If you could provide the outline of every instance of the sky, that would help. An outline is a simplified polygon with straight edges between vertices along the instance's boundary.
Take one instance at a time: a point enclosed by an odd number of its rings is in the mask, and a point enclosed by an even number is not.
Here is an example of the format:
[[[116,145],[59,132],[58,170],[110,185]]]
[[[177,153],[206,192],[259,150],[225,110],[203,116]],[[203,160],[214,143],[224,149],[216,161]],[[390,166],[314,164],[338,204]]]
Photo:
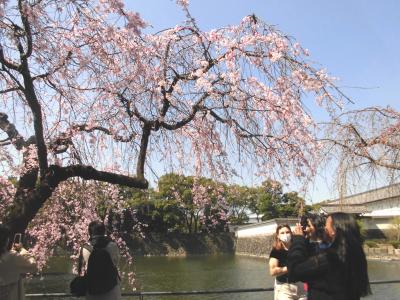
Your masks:
[[[396,0],[337,0],[333,1],[299,0],[190,0],[189,10],[203,31],[220,27],[238,24],[243,17],[253,13],[266,22],[277,27],[281,31],[293,37],[305,48],[309,49],[311,59],[327,69],[330,74],[339,78],[337,84],[345,94],[353,100],[354,104],[348,104],[348,110],[368,106],[391,106],[400,111],[400,1]],[[138,12],[152,26],[146,31],[154,32],[180,24],[185,20],[185,15],[173,0],[151,0],[141,1],[125,0],[127,7]],[[314,203],[330,198],[336,197],[336,192],[331,183],[330,174],[325,174],[317,177],[306,196],[307,201]],[[324,116],[320,111],[316,110],[311,112],[317,121],[323,120]]]

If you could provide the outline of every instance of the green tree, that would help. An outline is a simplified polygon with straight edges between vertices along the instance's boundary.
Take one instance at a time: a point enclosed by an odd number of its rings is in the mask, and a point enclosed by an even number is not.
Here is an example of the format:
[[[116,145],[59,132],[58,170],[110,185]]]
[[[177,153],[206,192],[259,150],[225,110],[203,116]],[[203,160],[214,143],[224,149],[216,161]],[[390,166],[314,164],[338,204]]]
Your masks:
[[[274,218],[293,217],[303,213],[309,209],[309,207],[305,205],[305,200],[299,196],[297,192],[293,192],[283,193],[283,188],[281,182],[269,179],[262,183],[259,187],[249,189],[250,197],[249,208],[252,212],[257,214],[257,216],[262,215],[262,220],[265,221]]]
[[[194,210],[192,192],[191,190],[193,186],[193,177],[188,177],[181,175],[172,173],[161,176],[158,182],[158,192],[155,194],[158,201],[158,209],[163,207],[168,208],[168,214],[163,216],[168,220],[176,218],[173,215],[174,212],[181,217],[182,223],[182,227],[184,227],[185,231],[189,233],[197,232],[199,216]],[[172,206],[171,205],[175,206],[178,210],[171,210]]]
[[[277,210],[279,217],[295,217],[299,215],[300,214],[304,214],[305,210],[305,201],[303,198],[299,196],[297,192],[289,192],[284,194],[283,194],[278,204],[277,205]]]
[[[269,179],[262,182],[261,186],[257,188],[257,204],[259,213],[262,214],[262,220],[264,221],[270,219],[279,217],[279,214],[277,208],[279,202],[282,196],[282,184],[277,181]]]
[[[248,216],[246,212],[249,208],[251,201],[251,195],[248,187],[236,185],[233,185],[224,187],[227,189],[226,196],[226,201],[228,206],[229,214],[228,221],[229,219],[230,224],[235,225],[240,225],[244,224],[249,220]]]
[[[161,203],[168,202],[168,205],[174,204],[174,207],[178,209],[180,213],[174,212],[174,218],[178,215],[183,227],[185,232],[190,233],[196,233],[204,229],[209,230],[224,227],[225,222],[225,216],[224,199],[225,193],[224,186],[210,179],[202,177],[198,178],[170,173],[161,177],[158,183],[158,190],[155,195],[160,207]],[[167,216],[173,217],[171,214]]]

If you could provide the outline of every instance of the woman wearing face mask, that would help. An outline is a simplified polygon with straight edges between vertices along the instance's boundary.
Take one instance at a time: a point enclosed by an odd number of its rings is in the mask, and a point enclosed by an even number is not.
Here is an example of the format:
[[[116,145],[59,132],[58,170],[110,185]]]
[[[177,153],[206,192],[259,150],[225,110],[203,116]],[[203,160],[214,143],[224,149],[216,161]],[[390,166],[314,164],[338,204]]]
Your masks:
[[[293,240],[288,255],[289,279],[305,281],[308,283],[308,300],[358,300],[362,297],[371,293],[370,290],[367,269],[367,261],[362,246],[362,240],[359,228],[354,218],[350,215],[339,212],[327,216],[325,227],[325,242],[330,245],[329,248],[323,250],[319,253],[311,256],[307,252],[307,244],[299,224],[295,229],[293,235]]]
[[[286,225],[279,225],[276,230],[269,261],[269,269],[272,276],[276,277],[275,281],[274,292],[274,300],[301,300],[305,299],[305,292],[302,286],[302,284],[298,283],[290,282],[288,278],[287,260],[288,250],[290,246],[291,242],[292,233],[290,227]]]

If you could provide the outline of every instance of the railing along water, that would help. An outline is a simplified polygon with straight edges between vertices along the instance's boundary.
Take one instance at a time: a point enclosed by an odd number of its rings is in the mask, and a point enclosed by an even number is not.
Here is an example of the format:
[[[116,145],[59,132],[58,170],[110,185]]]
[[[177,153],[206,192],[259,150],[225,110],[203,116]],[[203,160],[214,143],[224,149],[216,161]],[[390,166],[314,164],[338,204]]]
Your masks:
[[[271,292],[275,288],[271,287],[269,288],[261,288],[239,289],[210,290],[196,291],[155,291],[153,292],[137,291],[129,293],[122,293],[122,297],[137,297],[141,300],[146,296],[172,296],[195,295],[218,294],[241,293],[266,292]],[[34,294],[27,294],[26,297],[29,298],[59,298],[74,297],[70,294],[66,293],[38,293]],[[389,284],[400,283],[400,279],[396,280],[392,280],[370,281],[370,285]]]

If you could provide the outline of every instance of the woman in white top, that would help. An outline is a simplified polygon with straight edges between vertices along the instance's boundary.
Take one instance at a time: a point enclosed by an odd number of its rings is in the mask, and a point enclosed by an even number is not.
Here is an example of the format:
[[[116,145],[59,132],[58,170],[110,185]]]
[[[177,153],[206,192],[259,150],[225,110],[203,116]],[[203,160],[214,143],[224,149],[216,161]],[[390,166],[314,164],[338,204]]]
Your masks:
[[[105,234],[105,227],[103,223],[99,221],[94,221],[89,224],[89,234],[90,238],[88,244],[83,246],[82,254],[86,269],[88,264],[90,255],[94,247],[103,248],[107,251],[111,259],[114,266],[118,266],[120,255],[119,250],[117,244],[109,239]],[[90,295],[89,291],[86,295],[86,300],[117,300],[121,299],[121,290],[119,278],[116,285],[109,291],[103,294]]]
[[[0,225],[0,300],[18,300],[25,299],[25,294],[22,275],[28,273],[32,273],[36,271],[36,263],[33,257],[20,244],[14,245],[12,250],[8,252],[7,248],[9,243],[9,237],[10,233],[7,227],[1,224]]]

